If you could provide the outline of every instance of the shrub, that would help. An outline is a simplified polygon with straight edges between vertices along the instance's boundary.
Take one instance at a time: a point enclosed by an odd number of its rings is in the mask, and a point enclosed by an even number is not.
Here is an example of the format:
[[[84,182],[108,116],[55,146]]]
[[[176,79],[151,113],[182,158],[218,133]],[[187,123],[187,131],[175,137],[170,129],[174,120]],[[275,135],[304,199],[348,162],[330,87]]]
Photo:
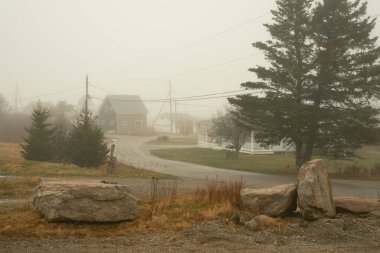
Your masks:
[[[42,106],[42,102],[38,102],[33,108],[32,121],[32,126],[26,129],[28,136],[24,139],[25,143],[21,145],[23,150],[22,153],[23,157],[28,160],[43,161],[50,161],[54,155],[53,148],[53,138],[54,130],[48,122],[50,115],[49,109]]]
[[[109,151],[105,142],[104,141],[104,136],[102,131],[97,125],[89,112],[82,112],[77,120],[70,129],[66,145],[67,145],[66,154],[69,161],[74,164],[81,167],[97,167],[105,162],[108,156]]]

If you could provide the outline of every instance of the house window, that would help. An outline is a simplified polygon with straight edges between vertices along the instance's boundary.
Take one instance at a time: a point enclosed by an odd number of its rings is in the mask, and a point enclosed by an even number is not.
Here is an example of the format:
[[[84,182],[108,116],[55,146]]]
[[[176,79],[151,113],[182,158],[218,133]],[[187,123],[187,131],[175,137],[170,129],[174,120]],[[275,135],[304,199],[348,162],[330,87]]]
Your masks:
[[[127,126],[127,121],[123,121],[121,122],[122,126]]]

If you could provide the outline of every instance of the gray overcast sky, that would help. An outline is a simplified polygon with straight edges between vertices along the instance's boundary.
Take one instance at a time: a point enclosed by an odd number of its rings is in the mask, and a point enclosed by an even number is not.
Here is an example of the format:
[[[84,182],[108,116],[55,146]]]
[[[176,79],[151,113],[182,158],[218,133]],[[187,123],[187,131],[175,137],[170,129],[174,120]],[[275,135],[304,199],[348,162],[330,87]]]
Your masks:
[[[144,99],[166,98],[168,91],[168,79],[172,79],[173,89],[173,97],[179,97],[235,90],[240,88],[240,83],[254,79],[254,75],[248,72],[248,68],[262,62],[262,56],[258,55],[206,70],[180,76],[175,75],[249,56],[258,52],[251,47],[251,43],[258,40],[265,40],[268,36],[262,24],[270,20],[269,14],[204,42],[165,57],[151,59],[203,39],[267,13],[275,7],[275,0],[186,0],[32,0],[0,0],[0,91],[13,106],[16,81],[24,99],[24,105],[33,100],[31,97],[58,92],[60,93],[39,98],[45,101],[67,100],[75,105],[84,93],[85,74],[89,75],[90,83],[100,88],[90,87],[90,94],[97,98],[102,98],[107,94],[138,94]],[[178,106],[178,111],[207,116],[213,115],[216,109],[227,102],[222,98],[217,100],[197,101],[187,101]],[[380,0],[369,0],[369,15],[380,14]],[[147,103],[151,118],[155,118],[161,104]],[[380,23],[373,34],[380,36]]]

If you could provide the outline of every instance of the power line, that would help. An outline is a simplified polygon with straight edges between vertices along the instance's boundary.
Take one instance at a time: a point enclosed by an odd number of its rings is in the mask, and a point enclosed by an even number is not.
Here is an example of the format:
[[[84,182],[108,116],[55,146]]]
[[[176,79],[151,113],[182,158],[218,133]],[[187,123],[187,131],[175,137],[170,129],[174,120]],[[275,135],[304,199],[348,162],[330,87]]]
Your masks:
[[[247,59],[255,56],[260,54],[262,53],[254,53],[256,54],[252,54],[245,56],[241,57],[232,59],[224,62],[222,62],[204,67],[176,74],[172,75],[170,75],[154,78],[139,81],[133,82],[118,82],[118,84],[136,84],[147,83],[155,81],[171,79],[191,74],[216,68],[233,63]],[[100,90],[106,91],[106,89],[91,84],[89,85]]]
[[[178,101],[182,99],[189,99],[205,97],[220,95],[229,94],[233,93],[242,92],[246,90],[238,89],[240,90],[235,90],[223,92],[214,93],[206,94],[192,96],[180,97],[174,98],[171,100],[176,100]],[[165,102],[170,101],[166,98],[164,99],[152,99],[144,100],[144,102]],[[101,90],[105,92],[109,92],[108,91],[102,88],[93,85],[89,85],[97,89]],[[123,101],[125,101],[124,99]]]
[[[240,95],[256,94],[263,93],[261,92],[247,92],[243,93],[218,96],[215,96],[215,92],[214,94],[207,94],[189,97],[176,98],[172,98],[172,100],[174,100],[178,102],[187,101],[196,101],[203,100],[216,99],[223,98]],[[167,98],[163,98],[161,99],[157,99],[137,100],[130,100],[116,99],[112,100],[115,101],[125,103],[138,103],[142,102],[149,103],[159,103],[168,102],[171,100]],[[228,92],[222,92],[217,94],[220,94],[236,93],[236,91],[230,91]],[[102,98],[96,97],[91,97],[98,100],[103,100]],[[240,90],[241,93],[245,90]]]
[[[215,68],[229,64],[243,60],[254,57],[255,56],[259,54],[260,53],[255,53],[257,54],[253,54],[246,56],[237,58],[227,61],[216,64],[209,66],[186,72],[170,76],[170,78],[173,78],[182,76],[192,74],[198,72],[207,70]],[[167,76],[166,78],[168,78]]]
[[[50,96],[60,94],[66,93],[76,90],[82,89],[83,87],[84,86],[81,86],[71,89],[60,91],[50,93],[36,96],[28,97],[22,99],[24,100],[32,100],[38,98]],[[15,100],[11,101],[9,102],[14,102]]]
[[[215,99],[231,97],[231,95],[224,95],[226,96],[222,96],[208,97],[203,97],[191,99],[180,99],[175,101],[177,101],[181,102],[182,101],[193,101],[204,100]],[[235,94],[235,96],[240,95],[246,95],[251,94],[260,93],[262,92],[247,92],[249,93]]]
[[[214,96],[219,95],[231,94],[234,93],[243,92],[246,90],[233,90],[235,91],[230,91],[224,92],[214,93],[198,95],[194,96],[182,97],[172,98],[172,100],[180,101],[184,100],[191,99],[201,98]],[[171,100],[167,98],[160,98],[158,99],[147,99],[141,101],[145,102],[168,102]],[[129,100],[115,99],[115,101],[126,102],[140,102],[141,100]],[[96,99],[100,99],[102,98],[98,98]]]
[[[185,99],[196,98],[212,96],[218,95],[229,94],[233,93],[242,92],[246,90],[235,90],[231,91],[223,92],[208,94],[194,96],[184,97],[176,98],[173,100],[177,100],[179,101],[181,99]]]
[[[177,103],[177,105],[182,106],[197,107],[202,107],[213,108],[214,106],[207,105],[197,104],[191,104],[181,103]]]
[[[267,12],[261,15],[250,19],[246,21],[231,27],[227,29],[220,32],[218,32],[209,36],[184,46],[168,52],[161,55],[156,56],[141,62],[127,66],[127,68],[131,68],[145,64],[163,58],[167,57],[179,52],[203,43],[220,36],[226,33],[230,32],[239,28],[255,21],[271,13]]]

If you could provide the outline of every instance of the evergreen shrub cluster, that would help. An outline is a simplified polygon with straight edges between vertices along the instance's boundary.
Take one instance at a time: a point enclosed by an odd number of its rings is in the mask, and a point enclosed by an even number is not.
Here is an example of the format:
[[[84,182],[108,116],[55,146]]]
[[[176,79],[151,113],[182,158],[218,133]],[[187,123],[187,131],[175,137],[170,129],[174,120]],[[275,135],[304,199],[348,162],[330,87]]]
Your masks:
[[[28,160],[58,162],[68,162],[81,167],[97,167],[104,163],[108,156],[109,151],[104,140],[104,136],[101,130],[96,124],[91,112],[82,112],[78,118],[70,127],[67,132],[62,126],[53,126],[49,120],[51,115],[49,109],[45,108],[39,101],[33,108],[32,121],[32,125],[26,129],[28,135],[24,140],[24,144],[21,144],[23,157]]]

